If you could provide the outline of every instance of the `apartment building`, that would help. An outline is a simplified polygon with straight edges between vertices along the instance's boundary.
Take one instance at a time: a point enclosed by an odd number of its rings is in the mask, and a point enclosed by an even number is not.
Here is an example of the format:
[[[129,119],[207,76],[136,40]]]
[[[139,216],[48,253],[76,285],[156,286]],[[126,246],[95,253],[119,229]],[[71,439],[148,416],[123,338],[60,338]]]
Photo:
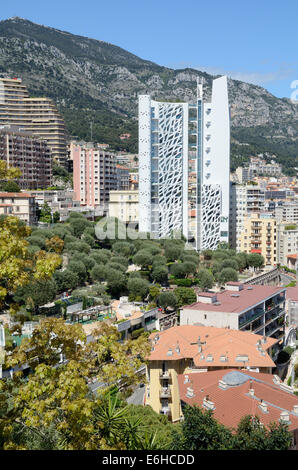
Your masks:
[[[139,218],[139,202],[138,191],[129,190],[127,191],[120,191],[110,191],[109,196],[109,217],[115,217],[125,223],[134,222],[138,222]]]
[[[297,256],[298,250],[298,225],[285,222],[286,223],[281,223],[277,225],[277,262],[283,266],[287,266],[288,262],[288,257],[293,255]]]
[[[286,293],[287,305],[288,325],[291,326],[291,325],[295,327],[296,328],[298,328],[298,286],[294,286],[296,287],[288,287]],[[296,341],[296,336],[295,339]]]
[[[119,164],[116,164],[116,168],[117,186],[117,190],[122,191],[129,190],[130,188],[130,181],[129,168]]]
[[[151,406],[155,412],[167,415],[174,422],[179,421],[182,416],[179,391],[178,376],[182,374],[195,374],[199,375],[204,372],[232,368],[239,370],[245,368],[258,368],[260,372],[271,373],[275,365],[270,355],[278,340],[271,338],[263,338],[258,335],[247,332],[223,328],[189,325],[171,327],[161,332],[151,333],[150,338],[152,347],[147,366],[147,376],[148,384],[145,397],[145,404]]]
[[[277,222],[275,218],[273,218],[271,214],[263,213],[252,213],[244,218],[243,229],[239,235],[239,250],[248,253],[256,253],[261,254],[264,258],[266,266],[267,265],[273,266],[277,264]]]
[[[193,304],[182,307],[180,314],[180,325],[200,325],[227,328],[243,331],[248,331],[261,336],[276,338],[282,344],[284,340],[285,328],[285,295],[286,289],[281,287],[250,285],[245,285],[239,282],[234,282],[230,281],[225,286],[225,290],[217,293],[209,292],[202,292],[198,294],[198,301]]]
[[[120,297],[120,299],[112,302],[112,308],[115,313],[117,322],[114,325],[121,336],[121,339],[125,340],[132,337],[134,331],[142,328],[146,331],[150,331],[154,329],[160,329],[158,308],[154,308],[146,311],[140,302],[129,302],[128,297]]]
[[[20,169],[21,177],[16,181],[22,189],[30,189],[45,188],[51,186],[52,182],[52,159],[50,149],[46,141],[20,129],[15,126],[0,126],[0,159],[5,161],[8,167],[15,167]]]
[[[257,415],[261,423],[268,428],[271,423],[285,423],[293,434],[293,443],[291,449],[298,449],[298,398],[289,387],[282,382],[277,375],[244,370],[238,371],[231,368],[196,374],[182,374],[178,376],[179,393],[182,415],[185,405],[198,406],[204,410],[212,410],[213,416],[218,422],[227,427],[236,429],[242,418],[248,415]]]
[[[49,191],[27,191],[31,196],[35,198],[36,205],[40,208],[47,203],[53,213],[57,211],[60,215],[60,221],[65,221],[68,217],[70,212],[74,209],[79,209],[80,205],[78,201],[74,201],[74,190],[53,190]]]
[[[229,241],[229,189],[230,153],[230,128],[227,77],[223,77],[213,80],[211,102],[205,101],[201,82],[197,84],[197,99],[195,104],[155,101],[148,95],[139,95],[139,193],[140,215],[140,231],[152,233],[155,238],[166,238],[174,232],[181,232],[198,250],[215,249],[219,243]],[[193,178],[189,179],[190,160],[193,160]]]
[[[277,220],[281,222],[285,221],[286,222],[291,222],[297,224],[298,224],[298,201],[285,201],[281,204],[276,204],[275,206],[274,215]]]
[[[28,193],[22,193],[24,192],[16,193],[2,192],[0,195],[0,215],[12,215],[18,217],[28,225],[33,225],[37,223],[35,198]]]
[[[249,185],[231,184],[230,195],[230,235],[229,240],[232,247],[238,251],[241,251],[241,246],[240,237],[244,230],[244,224],[246,216],[254,213],[258,213],[264,211],[264,206],[265,198],[263,189],[256,185]]]
[[[0,78],[0,125],[12,125],[17,126],[30,133],[43,139],[47,142],[52,154],[52,158],[58,163],[62,165],[66,165],[67,151],[65,123],[53,102],[47,98],[34,98],[30,97],[27,89],[20,78]]]
[[[109,195],[111,190],[117,190],[116,160],[114,154],[102,150],[92,143],[80,145],[74,145],[71,150],[73,163],[73,176],[75,199],[80,202],[81,206],[96,208],[100,208],[103,214],[108,212],[109,200]]]

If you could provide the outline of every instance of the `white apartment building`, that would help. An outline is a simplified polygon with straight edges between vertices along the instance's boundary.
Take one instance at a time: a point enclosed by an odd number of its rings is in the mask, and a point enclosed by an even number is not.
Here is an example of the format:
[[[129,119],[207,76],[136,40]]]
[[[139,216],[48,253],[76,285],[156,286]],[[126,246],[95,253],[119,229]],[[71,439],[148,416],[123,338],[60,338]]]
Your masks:
[[[248,185],[232,184],[230,194],[230,245],[238,251],[241,251],[241,246],[240,237],[244,230],[245,219],[247,215],[254,213],[262,212],[264,209],[265,198],[263,189],[255,185]]]
[[[281,205],[277,205],[276,204],[274,213],[277,220],[280,221],[292,222],[298,224],[298,201],[286,201]]]
[[[298,225],[288,223],[282,223],[278,224],[277,229],[277,262],[283,266],[287,266],[288,260],[289,255],[296,255],[297,257],[298,251]]]
[[[228,282],[225,287],[225,290],[220,292],[201,292],[198,296],[198,301],[193,304],[182,307],[180,314],[180,325],[189,325],[210,326],[250,332],[265,337],[275,338],[283,341],[285,333],[285,297],[286,289],[281,287],[251,285],[244,285],[239,282]]]
[[[123,191],[114,191],[110,191],[109,210],[109,216],[114,217],[120,220],[125,223],[134,222],[138,222],[139,218],[139,200],[138,191],[131,190]]]
[[[176,231],[182,232],[187,239],[193,242],[196,249],[215,249],[220,242],[229,242],[229,180],[230,158],[230,131],[227,78],[222,77],[213,81],[211,104],[203,101],[203,84],[197,83],[197,101],[195,105],[184,103],[154,101],[147,95],[139,95],[139,205],[140,221],[139,228],[141,232],[150,232],[157,238],[166,238]]]
[[[75,208],[79,209],[80,205],[78,201],[74,201],[75,194],[73,190],[46,190],[44,191],[27,191],[31,196],[35,198],[35,201],[40,209],[44,204],[48,204],[52,212],[52,214],[57,211],[60,215],[60,221],[64,221],[68,218],[69,214]]]
[[[0,215],[11,215],[17,217],[28,225],[33,225],[37,223],[36,210],[35,198],[30,195],[32,194],[20,192],[18,193],[0,192]]]

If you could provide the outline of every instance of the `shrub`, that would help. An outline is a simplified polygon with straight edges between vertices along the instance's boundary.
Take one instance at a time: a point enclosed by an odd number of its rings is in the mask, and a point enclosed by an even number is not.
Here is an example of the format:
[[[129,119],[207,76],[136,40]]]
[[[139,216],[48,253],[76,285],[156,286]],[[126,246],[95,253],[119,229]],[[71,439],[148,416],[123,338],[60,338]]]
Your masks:
[[[136,339],[137,338],[143,333],[144,333],[144,328],[140,328],[135,330],[131,333],[131,335],[132,339]]]
[[[173,284],[175,284],[180,287],[189,287],[193,284],[193,280],[189,279],[177,279],[175,278],[171,280],[172,285]]]
[[[106,266],[102,264],[98,264],[93,267],[90,273],[92,280],[99,281],[105,281],[106,277]]]
[[[148,293],[149,289],[149,283],[145,279],[137,278],[129,278],[127,286],[128,288],[130,300],[135,300],[137,296],[138,297],[142,300],[145,298]]]

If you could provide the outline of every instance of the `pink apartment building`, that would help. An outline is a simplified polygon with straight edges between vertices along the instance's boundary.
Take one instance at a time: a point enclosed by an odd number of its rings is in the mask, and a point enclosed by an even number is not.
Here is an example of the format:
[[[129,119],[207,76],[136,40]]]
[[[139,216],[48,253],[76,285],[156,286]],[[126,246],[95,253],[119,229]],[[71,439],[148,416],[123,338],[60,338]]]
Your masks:
[[[109,196],[110,190],[117,190],[116,159],[112,153],[107,152],[92,144],[78,144],[71,146],[71,155],[70,157],[73,161],[73,176],[75,200],[79,201],[81,206],[96,208],[101,207],[104,213],[108,210]]]

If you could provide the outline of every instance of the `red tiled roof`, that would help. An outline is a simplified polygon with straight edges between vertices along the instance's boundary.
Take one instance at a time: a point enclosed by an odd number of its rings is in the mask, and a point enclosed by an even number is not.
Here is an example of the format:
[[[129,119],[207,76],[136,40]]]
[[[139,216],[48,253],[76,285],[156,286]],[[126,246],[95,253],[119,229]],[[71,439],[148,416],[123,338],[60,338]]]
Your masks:
[[[190,405],[197,405],[202,407],[204,398],[208,395],[210,401],[214,403],[215,408],[213,411],[213,417],[227,427],[236,428],[242,417],[246,415],[257,415],[262,423],[267,426],[272,422],[278,422],[280,418],[280,413],[285,410],[290,412],[290,420],[289,429],[293,431],[298,428],[298,415],[293,414],[293,409],[294,405],[298,405],[298,397],[281,389],[279,385],[275,384],[273,380],[274,376],[270,374],[259,373],[246,370],[241,370],[241,374],[248,376],[248,380],[240,385],[231,386],[226,389],[221,389],[218,384],[219,380],[223,380],[224,376],[234,370],[232,369],[221,370],[198,373],[191,373],[187,374],[189,378],[190,382],[185,383],[185,375],[178,375],[178,380],[180,399]],[[261,398],[267,405],[268,412],[266,413],[259,408]],[[186,396],[187,388],[190,387],[194,390],[194,397],[190,398]],[[254,394],[255,398],[249,396],[248,392],[250,388],[254,388]]]
[[[253,333],[230,329],[192,325],[176,326],[160,332],[151,334],[150,338],[153,348],[150,353],[149,360],[180,360],[186,358],[193,359],[194,363],[197,368],[216,367],[239,367],[244,365],[243,360],[240,360],[239,356],[247,356],[249,360],[245,363],[251,367],[275,367],[275,364],[266,351],[280,340],[268,337],[265,343],[261,343],[263,352],[263,356],[257,347],[257,342],[263,338]],[[198,337],[202,343],[202,352],[199,352],[198,343]],[[227,356],[227,362],[221,361],[221,356]],[[212,361],[208,361],[207,356],[212,355]],[[155,338],[160,338],[156,341],[155,342]],[[171,354],[167,355],[170,350]]]
[[[297,301],[298,301],[298,285],[294,287],[288,287],[286,290],[286,297],[288,300]]]
[[[243,285],[243,289],[236,292],[230,290],[226,290],[216,293],[218,304],[210,303],[197,302],[187,306],[184,306],[183,309],[187,309],[219,312],[240,313],[259,303],[267,298],[282,292],[285,291],[285,288],[280,287],[253,285],[254,286]],[[238,297],[234,297],[236,293]],[[203,292],[198,295],[203,295]]]
[[[29,198],[34,197],[27,193],[19,192],[15,193],[13,192],[1,192],[0,195],[0,197],[5,198],[5,197],[10,198]]]

